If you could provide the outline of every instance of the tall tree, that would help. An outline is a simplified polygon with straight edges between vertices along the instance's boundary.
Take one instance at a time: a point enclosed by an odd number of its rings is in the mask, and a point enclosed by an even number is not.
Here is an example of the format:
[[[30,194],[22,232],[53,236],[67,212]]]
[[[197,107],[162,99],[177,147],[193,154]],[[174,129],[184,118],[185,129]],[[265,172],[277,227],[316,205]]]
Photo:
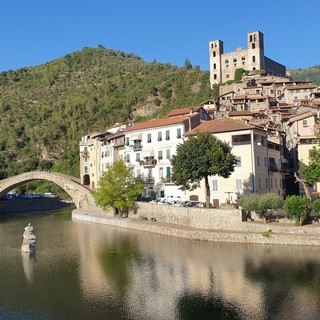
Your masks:
[[[229,144],[220,140],[208,132],[197,133],[197,136],[190,136],[186,142],[178,146],[176,154],[172,158],[171,162],[173,167],[173,174],[172,178],[177,185],[181,185],[181,190],[193,190],[199,186],[202,179],[205,181],[206,195],[206,206],[208,209],[210,202],[210,189],[208,177],[213,175],[217,175],[226,178],[228,178],[234,170],[234,167],[237,162],[236,158],[231,152],[231,148]]]
[[[317,138],[318,147],[315,146],[310,150],[309,155],[309,163],[305,164],[301,162],[298,174],[295,174],[297,181],[301,183],[305,191],[307,197],[311,199],[311,196],[309,188],[310,187],[315,183],[320,181],[320,136],[318,133]]]
[[[95,202],[104,209],[113,208],[116,215],[119,212],[121,218],[123,215],[127,216],[129,209],[133,207],[134,203],[138,196],[142,194],[144,186],[144,184],[133,176],[133,167],[124,165],[126,164],[122,161],[115,161],[102,176],[99,181],[97,190],[94,193]]]

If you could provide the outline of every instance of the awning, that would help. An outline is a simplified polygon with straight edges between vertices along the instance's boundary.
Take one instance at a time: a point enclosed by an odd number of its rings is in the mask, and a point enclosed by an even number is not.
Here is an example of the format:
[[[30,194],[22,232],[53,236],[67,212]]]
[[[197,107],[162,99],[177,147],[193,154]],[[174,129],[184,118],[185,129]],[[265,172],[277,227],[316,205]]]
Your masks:
[[[131,134],[130,139],[130,140],[134,141],[135,140],[142,140],[142,133],[134,133],[136,134]]]
[[[149,149],[149,150],[142,151],[141,155],[143,158],[150,157],[154,157],[155,152],[154,151],[153,149]]]

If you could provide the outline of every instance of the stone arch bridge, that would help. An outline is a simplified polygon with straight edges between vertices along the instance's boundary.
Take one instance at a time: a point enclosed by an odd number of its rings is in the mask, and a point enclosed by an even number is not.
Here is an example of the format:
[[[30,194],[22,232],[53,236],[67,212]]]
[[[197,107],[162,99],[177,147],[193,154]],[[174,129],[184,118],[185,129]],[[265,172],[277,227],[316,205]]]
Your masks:
[[[28,182],[35,180],[45,180],[50,181],[57,184],[69,194],[77,208],[87,209],[91,211],[102,211],[95,203],[91,191],[85,187],[80,183],[80,179],[74,177],[59,173],[43,171],[30,171],[6,179],[0,180],[0,199],[8,192],[13,189]]]

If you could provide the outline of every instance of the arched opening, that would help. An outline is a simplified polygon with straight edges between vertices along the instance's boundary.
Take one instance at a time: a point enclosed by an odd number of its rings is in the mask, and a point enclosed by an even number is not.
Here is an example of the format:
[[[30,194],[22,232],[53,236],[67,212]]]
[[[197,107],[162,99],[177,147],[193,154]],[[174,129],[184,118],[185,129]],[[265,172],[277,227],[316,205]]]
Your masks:
[[[198,199],[200,198],[196,195],[190,195],[189,199],[191,200],[189,201],[200,201]]]
[[[83,177],[83,185],[88,186],[90,185],[90,178],[89,174],[85,174]]]

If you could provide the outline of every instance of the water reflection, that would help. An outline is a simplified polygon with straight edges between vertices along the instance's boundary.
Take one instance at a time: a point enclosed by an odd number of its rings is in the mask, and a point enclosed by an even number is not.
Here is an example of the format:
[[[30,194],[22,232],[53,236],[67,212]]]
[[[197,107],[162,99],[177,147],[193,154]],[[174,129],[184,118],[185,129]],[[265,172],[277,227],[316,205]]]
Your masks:
[[[320,248],[306,247],[247,245],[228,244],[194,241],[75,221],[51,213],[45,216],[27,218],[37,229],[37,255],[21,255],[21,229],[26,223],[25,219],[0,223],[0,318],[13,319],[151,319],[159,320],[214,319],[319,319],[320,309]]]
[[[36,262],[35,257],[35,253],[33,253],[21,252],[22,256],[22,260],[23,268],[27,282],[30,283],[33,281],[34,271],[35,264]]]

